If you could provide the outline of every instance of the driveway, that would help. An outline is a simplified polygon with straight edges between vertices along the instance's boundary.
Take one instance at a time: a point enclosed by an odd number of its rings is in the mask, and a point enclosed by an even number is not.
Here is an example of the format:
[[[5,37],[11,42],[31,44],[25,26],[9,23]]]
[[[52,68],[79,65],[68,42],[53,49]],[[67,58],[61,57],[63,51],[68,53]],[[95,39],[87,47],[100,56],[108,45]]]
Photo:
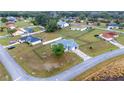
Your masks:
[[[122,48],[124,48],[124,45],[123,45],[119,43],[115,40],[112,40],[108,42],[110,42],[110,43],[116,46],[121,49]]]
[[[85,61],[91,58],[93,58],[89,56],[80,50],[79,49],[75,49],[75,50],[72,51],[79,56]]]

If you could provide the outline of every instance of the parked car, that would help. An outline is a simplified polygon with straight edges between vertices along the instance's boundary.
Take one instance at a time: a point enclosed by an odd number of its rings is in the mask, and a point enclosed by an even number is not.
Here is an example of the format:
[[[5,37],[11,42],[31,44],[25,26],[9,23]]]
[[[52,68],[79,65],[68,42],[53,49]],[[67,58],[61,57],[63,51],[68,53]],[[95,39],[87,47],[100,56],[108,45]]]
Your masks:
[[[8,50],[16,48],[14,47],[16,46],[12,46],[8,47]]]

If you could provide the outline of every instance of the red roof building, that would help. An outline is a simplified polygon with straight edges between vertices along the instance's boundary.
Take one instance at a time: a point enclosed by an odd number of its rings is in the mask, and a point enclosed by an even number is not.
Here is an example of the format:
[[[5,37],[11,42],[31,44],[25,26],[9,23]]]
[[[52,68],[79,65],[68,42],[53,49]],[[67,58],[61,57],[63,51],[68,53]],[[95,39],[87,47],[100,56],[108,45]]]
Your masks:
[[[119,36],[118,35],[116,32],[105,32],[101,34],[102,38],[103,38],[107,40],[111,40]]]

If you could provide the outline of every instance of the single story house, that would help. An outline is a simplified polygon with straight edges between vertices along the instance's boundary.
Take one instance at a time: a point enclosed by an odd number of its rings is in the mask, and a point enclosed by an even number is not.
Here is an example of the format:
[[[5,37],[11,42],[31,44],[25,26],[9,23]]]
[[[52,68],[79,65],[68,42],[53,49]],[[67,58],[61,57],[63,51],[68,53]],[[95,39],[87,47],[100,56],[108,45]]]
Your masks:
[[[29,27],[23,29],[28,33],[32,33],[33,31],[33,29]]]
[[[103,33],[99,35],[102,39],[109,41],[110,41],[119,36],[116,32],[103,32]]]
[[[58,22],[57,23],[57,24],[60,28],[64,28],[69,26],[69,24],[61,20]]]
[[[8,19],[7,20],[10,22],[16,22],[18,20],[14,17],[10,16],[6,18]]]
[[[108,30],[113,29],[113,28],[118,29],[119,27],[119,25],[115,23],[109,23],[107,27]]]
[[[63,39],[56,41],[50,45],[63,44],[64,45],[65,51],[69,51],[77,49],[79,46],[73,39],[68,40],[66,39]]]
[[[41,43],[42,40],[36,37],[30,36],[26,36],[19,39],[20,44],[21,43],[29,43],[31,45],[35,45]]]
[[[13,22],[7,22],[6,25],[7,28],[13,29],[17,28],[15,26],[15,23]]]
[[[13,36],[22,35],[26,32],[25,31],[23,28],[18,28],[15,30],[17,30],[14,34],[13,32]]]

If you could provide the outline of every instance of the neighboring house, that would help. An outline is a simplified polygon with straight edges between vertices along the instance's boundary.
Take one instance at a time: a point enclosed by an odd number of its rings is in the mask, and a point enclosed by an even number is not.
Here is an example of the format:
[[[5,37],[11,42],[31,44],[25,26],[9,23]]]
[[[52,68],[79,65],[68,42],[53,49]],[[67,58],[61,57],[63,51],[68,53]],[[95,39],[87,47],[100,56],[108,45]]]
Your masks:
[[[64,39],[63,39],[56,41],[50,45],[63,44],[64,45],[65,51],[69,51],[77,49],[79,46],[73,39],[68,40]]]
[[[7,17],[7,20],[10,22],[16,22],[18,20],[14,17],[10,16],[11,17]]]
[[[17,28],[16,30],[17,30],[14,34],[13,32],[13,36],[22,35],[25,33],[25,30],[21,28]]]
[[[118,34],[115,32],[105,32],[99,35],[99,36],[105,40],[109,41],[114,39],[114,38],[118,37]]]
[[[33,32],[33,28],[28,27],[23,29],[28,33],[32,33]]]
[[[31,45],[35,45],[41,43],[42,40],[36,37],[30,36],[26,36],[19,39],[20,44],[21,43],[29,43]]]
[[[65,22],[60,20],[61,21],[57,22],[57,24],[60,28],[64,28],[69,26],[69,24]]]
[[[114,29],[117,29],[119,28],[119,25],[115,23],[109,23],[107,27],[108,30],[116,28]]]
[[[88,27],[80,28],[72,27],[69,29],[76,31],[74,30],[80,31],[84,31],[88,29]]]
[[[14,22],[7,22],[6,25],[7,28],[11,29],[15,29],[16,28]]]

